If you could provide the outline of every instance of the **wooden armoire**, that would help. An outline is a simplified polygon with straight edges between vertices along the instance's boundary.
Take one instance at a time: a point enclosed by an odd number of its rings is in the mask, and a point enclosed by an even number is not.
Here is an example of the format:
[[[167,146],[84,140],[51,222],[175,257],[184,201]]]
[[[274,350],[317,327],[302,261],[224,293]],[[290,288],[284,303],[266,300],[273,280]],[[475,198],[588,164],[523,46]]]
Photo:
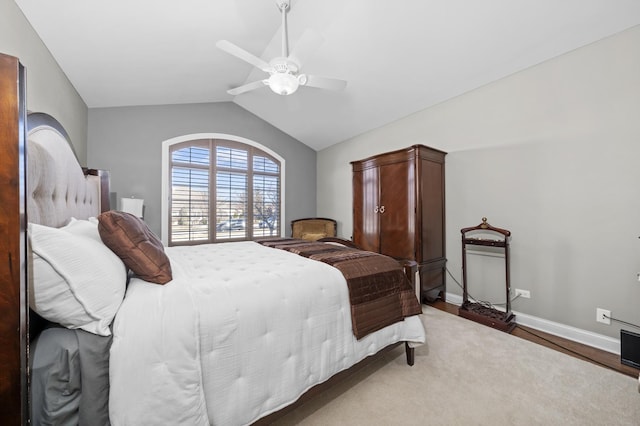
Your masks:
[[[25,229],[26,223],[25,140],[26,136],[25,123],[26,112],[25,101],[25,70],[16,57],[0,54],[0,254],[3,258],[0,264],[0,425],[21,425],[28,424],[29,415],[28,402],[28,309],[26,275],[26,264],[27,242]]]
[[[421,145],[415,145],[408,148],[377,155],[363,160],[351,162],[353,171],[353,242],[362,249],[381,253],[395,258],[413,260],[418,263],[421,301],[432,301],[445,296],[445,269],[446,265],[445,250],[445,152]]]

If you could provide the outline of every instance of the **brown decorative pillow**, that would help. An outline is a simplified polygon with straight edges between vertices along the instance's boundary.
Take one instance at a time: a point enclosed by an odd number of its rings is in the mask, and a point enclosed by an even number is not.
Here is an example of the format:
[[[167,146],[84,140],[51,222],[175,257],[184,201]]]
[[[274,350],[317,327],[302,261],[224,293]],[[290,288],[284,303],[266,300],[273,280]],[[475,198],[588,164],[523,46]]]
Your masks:
[[[140,278],[153,283],[164,284],[172,280],[172,275],[170,262],[164,251],[164,247],[160,240],[153,234],[141,219],[129,213],[118,211],[107,211],[98,216],[99,223],[98,230],[101,238],[105,245],[111,249],[124,263],[130,269]]]

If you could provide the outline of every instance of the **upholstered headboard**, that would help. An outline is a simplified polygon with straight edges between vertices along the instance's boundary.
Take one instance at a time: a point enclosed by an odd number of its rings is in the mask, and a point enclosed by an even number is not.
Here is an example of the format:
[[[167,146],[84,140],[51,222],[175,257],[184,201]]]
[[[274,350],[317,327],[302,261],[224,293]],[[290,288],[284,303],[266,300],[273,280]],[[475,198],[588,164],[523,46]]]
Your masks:
[[[29,222],[55,227],[60,227],[66,224],[70,218],[87,219],[109,209],[109,177],[108,172],[84,169],[80,166],[65,129],[52,117],[43,113],[30,113],[27,118],[27,215]]]
[[[109,209],[109,173],[104,171],[84,169],[80,166],[67,134],[62,125],[49,115],[42,113],[31,113],[27,116],[26,169],[26,190],[27,218],[28,222],[54,227],[61,227],[67,224],[72,216],[78,219],[87,219]],[[44,320],[30,310],[29,329],[30,341],[39,334],[45,324]],[[33,260],[31,250],[28,250],[27,261],[27,269],[31,270]],[[29,287],[33,288],[33,273],[29,272]]]

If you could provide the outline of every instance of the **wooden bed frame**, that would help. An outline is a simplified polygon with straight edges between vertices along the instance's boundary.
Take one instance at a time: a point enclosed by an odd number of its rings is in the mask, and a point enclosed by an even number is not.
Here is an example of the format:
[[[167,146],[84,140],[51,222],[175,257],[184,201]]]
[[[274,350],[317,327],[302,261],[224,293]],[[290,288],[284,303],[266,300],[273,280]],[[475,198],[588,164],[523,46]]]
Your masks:
[[[37,327],[30,332],[29,303],[28,283],[29,265],[29,250],[25,227],[28,222],[27,202],[26,145],[27,129],[38,125],[59,126],[49,115],[36,113],[26,117],[24,82],[24,69],[16,58],[0,54],[0,143],[0,180],[2,187],[0,194],[0,229],[4,238],[0,238],[0,244],[5,261],[0,263],[0,402],[0,425],[28,425],[30,414],[29,351],[30,335],[38,332]],[[399,342],[389,346],[348,369],[335,375],[327,381],[312,388],[305,393],[293,404],[258,420],[257,424],[267,424],[291,411],[317,394],[350,376],[378,359],[404,342]],[[95,175],[100,177],[100,211],[109,209],[109,172],[83,168],[85,175]],[[413,286],[417,266],[415,262],[409,261],[402,264]],[[414,350],[404,341],[408,365],[414,365]],[[323,241],[353,246],[352,242],[336,238],[328,238]],[[59,132],[67,136],[60,125]]]

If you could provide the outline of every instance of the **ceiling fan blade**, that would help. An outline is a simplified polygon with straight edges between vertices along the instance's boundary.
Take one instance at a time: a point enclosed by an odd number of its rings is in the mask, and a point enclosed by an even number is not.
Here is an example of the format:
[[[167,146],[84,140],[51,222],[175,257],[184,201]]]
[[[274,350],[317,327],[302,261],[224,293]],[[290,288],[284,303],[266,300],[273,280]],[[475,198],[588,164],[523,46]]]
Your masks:
[[[322,44],[324,40],[320,33],[311,29],[306,29],[290,53],[289,58],[291,59],[300,67],[311,57]]]
[[[228,90],[227,93],[231,95],[237,95],[266,86],[265,81],[267,80],[259,80],[254,82],[253,82]]]
[[[217,47],[222,50],[245,61],[266,72],[269,73],[273,72],[273,68],[265,61],[252,54],[230,42],[226,40],[219,40],[216,44]]]
[[[337,91],[341,91],[346,87],[347,83],[346,81],[337,79],[321,77],[312,75],[306,75],[306,81],[303,85],[310,87],[314,87],[323,89],[327,89]]]

